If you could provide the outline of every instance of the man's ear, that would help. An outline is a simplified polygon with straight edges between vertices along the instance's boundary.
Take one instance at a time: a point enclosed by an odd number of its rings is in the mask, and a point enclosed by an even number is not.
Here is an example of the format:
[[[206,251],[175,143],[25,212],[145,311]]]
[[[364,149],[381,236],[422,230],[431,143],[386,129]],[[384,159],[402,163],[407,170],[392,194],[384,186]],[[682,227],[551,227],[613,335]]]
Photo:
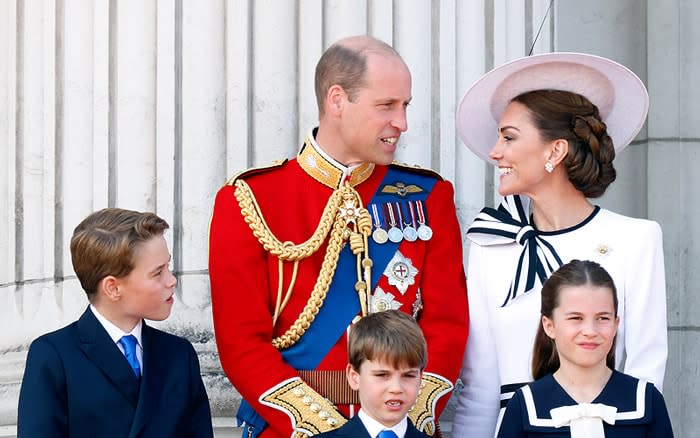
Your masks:
[[[107,299],[111,301],[117,301],[121,298],[120,283],[118,279],[112,275],[108,275],[101,280],[98,284],[98,293],[102,292]]]
[[[359,372],[353,368],[352,364],[347,364],[346,369],[346,375],[348,383],[351,388],[356,391],[359,389],[359,381],[360,379]]]
[[[344,106],[347,101],[347,95],[345,91],[341,86],[336,84],[331,86],[328,90],[326,97],[325,108],[323,109],[331,114],[336,115],[341,113]]]

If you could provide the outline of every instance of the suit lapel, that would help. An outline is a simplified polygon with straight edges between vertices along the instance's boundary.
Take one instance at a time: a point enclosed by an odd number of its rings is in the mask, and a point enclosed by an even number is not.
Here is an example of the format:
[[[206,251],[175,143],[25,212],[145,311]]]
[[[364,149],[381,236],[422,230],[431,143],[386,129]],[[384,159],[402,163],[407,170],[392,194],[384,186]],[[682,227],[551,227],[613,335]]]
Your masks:
[[[162,346],[157,342],[155,329],[147,326],[145,320],[142,327],[143,367],[143,374],[141,378],[141,389],[132,426],[129,437],[137,437],[154,413],[156,406],[156,402],[160,397],[163,386],[163,378],[168,372],[164,369],[165,361],[161,359],[167,356],[166,352],[160,352]],[[161,360],[157,360],[160,356]]]
[[[406,433],[405,438],[424,438],[426,435],[419,431],[418,430],[413,424],[409,418],[408,420],[407,430]]]
[[[371,438],[367,430],[358,415],[354,415],[349,421],[347,427],[342,428],[342,436],[339,432],[338,437],[361,438]]]
[[[122,353],[96,318],[89,307],[78,321],[77,327],[80,338],[80,347],[89,360],[91,360],[114,385],[135,408],[138,399],[139,387],[138,382],[135,378],[132,370]]]

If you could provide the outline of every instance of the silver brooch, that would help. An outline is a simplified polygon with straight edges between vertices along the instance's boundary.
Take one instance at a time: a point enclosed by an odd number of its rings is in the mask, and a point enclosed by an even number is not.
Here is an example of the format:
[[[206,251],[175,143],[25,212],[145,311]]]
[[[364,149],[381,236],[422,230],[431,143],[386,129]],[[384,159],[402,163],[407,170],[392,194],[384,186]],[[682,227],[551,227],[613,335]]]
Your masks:
[[[415,277],[418,272],[418,268],[414,267],[411,260],[401,254],[400,251],[396,251],[396,252],[383,273],[388,279],[389,284],[396,287],[402,295],[405,294],[409,286],[415,284]]]
[[[394,295],[386,292],[381,289],[381,287],[377,287],[372,295],[371,300],[371,312],[373,313],[380,312],[388,310],[394,310],[399,309],[402,305],[400,302],[396,301]]]

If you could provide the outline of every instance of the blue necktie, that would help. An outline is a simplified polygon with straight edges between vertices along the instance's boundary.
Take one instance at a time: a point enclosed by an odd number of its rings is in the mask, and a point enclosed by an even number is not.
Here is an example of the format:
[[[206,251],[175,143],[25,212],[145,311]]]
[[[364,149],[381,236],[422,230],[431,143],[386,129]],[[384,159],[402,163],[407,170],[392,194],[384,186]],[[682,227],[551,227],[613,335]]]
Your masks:
[[[382,430],[377,436],[377,438],[398,438],[396,434],[391,430]]]
[[[122,346],[124,350],[124,354],[129,364],[133,370],[136,378],[140,378],[141,372],[140,367],[136,353],[137,339],[132,335],[126,335],[121,338],[118,342]]]

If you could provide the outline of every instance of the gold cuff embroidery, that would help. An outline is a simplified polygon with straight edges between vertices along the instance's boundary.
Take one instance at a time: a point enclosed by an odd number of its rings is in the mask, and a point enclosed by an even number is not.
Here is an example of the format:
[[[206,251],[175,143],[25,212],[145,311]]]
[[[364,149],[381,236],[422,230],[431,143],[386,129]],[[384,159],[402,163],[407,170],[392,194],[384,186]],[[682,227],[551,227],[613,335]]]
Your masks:
[[[261,395],[260,402],[265,405],[285,412],[291,419],[295,437],[311,436],[340,427],[347,421],[328,400],[324,398],[298,377],[295,377],[279,384]]]
[[[431,436],[435,434],[435,407],[438,400],[453,389],[453,384],[442,376],[436,374],[424,372],[418,397],[414,406],[409,412],[408,416],[417,429]]]

